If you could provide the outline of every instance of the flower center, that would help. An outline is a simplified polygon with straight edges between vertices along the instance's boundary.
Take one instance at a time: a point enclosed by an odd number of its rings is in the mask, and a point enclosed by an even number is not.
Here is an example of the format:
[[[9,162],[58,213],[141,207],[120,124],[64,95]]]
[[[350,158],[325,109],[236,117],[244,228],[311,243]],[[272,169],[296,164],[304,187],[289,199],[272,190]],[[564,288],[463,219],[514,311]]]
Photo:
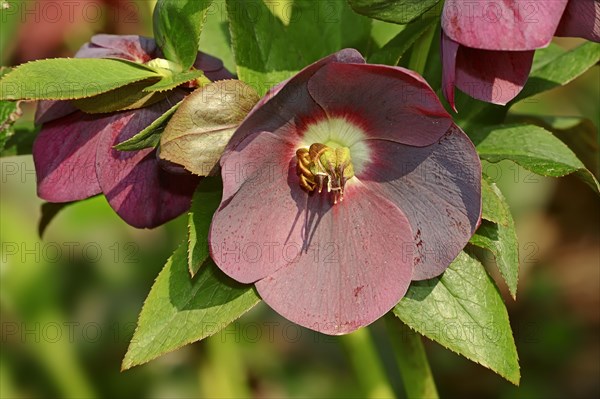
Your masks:
[[[333,198],[334,204],[343,201],[344,189],[347,181],[354,176],[354,169],[351,158],[349,147],[331,147],[325,144],[319,143],[312,143],[309,148],[300,148],[296,151],[297,161],[297,171],[300,186],[309,192],[318,191],[316,192],[321,193],[325,184],[327,184],[327,192],[332,194]]]

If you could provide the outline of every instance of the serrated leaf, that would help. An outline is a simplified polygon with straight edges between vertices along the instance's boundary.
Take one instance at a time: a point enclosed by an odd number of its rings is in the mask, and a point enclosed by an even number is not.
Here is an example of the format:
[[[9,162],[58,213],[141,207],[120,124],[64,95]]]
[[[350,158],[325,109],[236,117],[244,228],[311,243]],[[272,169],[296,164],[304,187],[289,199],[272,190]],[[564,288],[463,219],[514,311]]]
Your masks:
[[[566,52],[556,57],[556,49],[549,50],[548,60],[538,61],[536,68],[532,68],[526,85],[516,98],[511,102],[513,103],[554,88],[565,85],[582,74],[600,61],[600,43],[587,42],[574,49]]]
[[[143,306],[134,335],[122,364],[123,370],[145,363],[159,356],[188,344],[205,338],[219,331],[238,318],[258,303],[260,299],[256,293],[253,285],[242,285],[229,278],[211,261],[204,265],[192,280],[189,275],[187,257],[187,246],[184,242],[174,253],[158,276]]]
[[[435,21],[434,19],[420,19],[409,24],[400,32],[388,42],[379,50],[368,57],[368,62],[375,64],[398,65],[398,63],[403,54],[414,44],[416,40],[420,38]]]
[[[482,265],[471,255],[462,252],[441,277],[428,280],[412,282],[406,295],[393,310],[393,313],[411,328],[451,350],[494,371],[514,384],[518,385],[520,378],[518,357],[506,309],[498,290]]]
[[[126,110],[138,109],[149,106],[165,98],[168,93],[160,93],[156,92],[148,93],[142,90],[155,82],[156,78],[151,80],[146,80],[129,84],[107,92],[90,97],[72,100],[71,103],[84,112],[93,114],[98,113],[108,113]]]
[[[13,136],[14,132],[14,123],[21,117],[22,113],[18,102],[8,101],[0,101],[0,152],[2,152],[5,148],[8,140]]]
[[[159,91],[161,92],[173,89],[182,84],[202,77],[205,74],[200,70],[192,70],[189,71],[178,73],[163,77],[160,81],[148,87],[144,88],[144,91],[147,92]]]
[[[480,226],[469,242],[476,246],[490,251],[494,256],[498,268],[508,287],[512,297],[516,299],[517,286],[518,282],[519,261],[518,244],[514,223],[511,216],[511,224],[508,226],[504,226],[483,220]]]
[[[287,12],[292,16],[287,25],[282,22],[279,17],[272,13],[262,0],[226,0],[238,76],[240,79],[254,87],[260,95],[264,95],[269,88],[290,77],[309,64],[345,47],[353,47],[365,54],[370,42],[370,20],[353,12],[344,0],[315,1],[311,0],[295,0]]]
[[[481,192],[482,190],[482,218],[489,221],[508,227],[510,214],[505,205],[504,200],[500,191],[494,182],[488,182],[485,176],[482,180]]]
[[[534,124],[552,132],[558,138],[566,144],[576,155],[593,175],[598,179],[600,175],[600,149],[598,139],[598,129],[593,122],[588,119],[579,117],[520,115],[511,115],[509,122],[516,122],[521,123]]]
[[[205,177],[199,184],[192,199],[192,203],[188,217],[188,266],[191,277],[194,277],[200,268],[209,258],[209,230],[213,215],[219,206],[222,198],[222,183],[220,177]]]
[[[85,98],[108,92],[126,85],[148,79],[159,79],[160,75],[143,65],[119,59],[67,58],[58,58],[30,62],[16,67],[0,79],[0,100],[63,100]]]
[[[15,132],[8,138],[2,151],[0,151],[0,157],[5,157],[21,155],[27,155],[32,153],[32,149],[33,143],[40,129],[32,124],[28,128],[22,127],[15,128]]]
[[[167,59],[177,63],[185,70],[189,69],[193,64],[196,58],[198,51],[200,36],[207,12],[213,0],[196,0],[192,1],[184,0],[159,0],[154,8],[153,21],[154,35],[158,45],[161,48]]]
[[[534,125],[498,125],[479,129],[474,131],[469,135],[474,143],[481,158],[491,162],[498,162],[505,159],[510,160],[535,173],[543,176],[558,177],[573,173],[575,173],[595,191],[600,193],[600,186],[594,176],[565,144],[545,129]]]
[[[348,0],[349,4],[355,12],[372,18],[392,23],[405,24],[410,22],[417,18],[436,5],[441,0],[423,0],[419,1],[409,0]]]
[[[154,148],[159,144],[161,136],[168,121],[182,103],[182,101],[180,101],[159,117],[147,127],[129,139],[118,144],[113,147],[114,148],[121,151],[135,151],[146,148]]]
[[[259,100],[257,93],[249,86],[238,80],[225,80],[212,83],[196,90],[186,98],[170,120],[161,137],[160,144],[160,158],[182,165],[191,172],[200,176],[206,176],[214,172],[223,151],[236,128]]]

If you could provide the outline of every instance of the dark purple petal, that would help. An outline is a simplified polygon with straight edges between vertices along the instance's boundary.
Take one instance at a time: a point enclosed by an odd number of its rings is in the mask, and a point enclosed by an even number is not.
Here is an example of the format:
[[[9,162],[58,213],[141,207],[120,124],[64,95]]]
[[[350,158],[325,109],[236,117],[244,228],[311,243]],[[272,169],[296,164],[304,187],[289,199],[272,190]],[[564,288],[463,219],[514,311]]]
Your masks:
[[[459,44],[448,37],[442,32],[441,37],[441,54],[443,71],[442,69],[442,86],[443,94],[454,111],[457,112],[455,104],[456,67],[456,60]]]
[[[306,123],[313,119],[318,119],[324,116],[323,112],[308,93],[307,82],[321,67],[332,62],[340,62],[365,63],[359,52],[353,49],[344,49],[310,65],[288,80],[272,89],[267,96],[257,104],[233,135],[225,152],[233,148],[247,137],[260,131],[280,132],[276,134],[286,134],[292,131],[299,132]]]
[[[347,188],[344,202],[332,206],[330,199],[324,195],[309,196],[304,225],[308,238],[302,246],[284,248],[290,260],[287,265],[256,283],[257,290],[264,301],[284,317],[298,324],[326,334],[346,334],[375,321],[391,309],[404,295],[411,280],[413,252],[412,231],[405,216],[395,205],[366,188],[360,182],[356,181]],[[291,242],[301,238],[295,228]],[[258,233],[259,235],[270,227],[266,225]]]
[[[35,124],[42,124],[61,118],[79,110],[71,104],[71,103],[67,101],[43,100],[37,102],[35,117]]]
[[[555,34],[556,36],[579,37],[600,43],[600,0],[570,0],[560,22],[557,32]]]
[[[358,176],[365,186],[375,191],[395,204],[404,212],[412,227],[416,248],[414,280],[428,279],[441,274],[464,247],[474,232],[480,219],[481,205],[481,163],[473,145],[465,134],[457,127],[453,125],[439,142],[427,147],[416,148],[382,140],[372,140],[370,144],[375,158],[364,173]]]
[[[76,53],[75,57],[80,58],[120,58],[141,63],[145,63],[158,56],[158,47],[153,39],[135,35],[116,35],[100,34],[92,37],[90,43],[87,43]]]
[[[33,146],[33,156],[37,178],[37,191],[40,198],[53,202],[66,202],[84,199],[101,192],[97,179],[95,170],[96,148],[98,140],[102,133],[113,128],[118,121],[118,117],[112,116],[100,118],[78,111],[67,116],[45,124],[36,139]]]
[[[204,53],[199,52],[194,65],[194,67],[203,71],[208,79],[215,81],[229,79],[233,79],[234,77],[224,66],[222,61],[220,59]]]
[[[451,39],[465,46],[479,49],[517,51],[532,50],[547,46],[552,39],[567,4],[568,0],[547,0],[525,1],[503,0],[494,1],[484,0],[447,0],[444,5],[442,20],[442,29]]]
[[[463,46],[459,46],[456,59],[456,86],[471,97],[496,104],[504,105],[518,95],[527,81],[532,64],[534,51],[492,51],[475,49]]]
[[[428,145],[437,140],[445,133],[452,122],[450,115],[444,109],[433,91],[421,76],[404,68],[379,65],[331,63],[324,66],[309,79],[308,88],[312,97],[325,111],[328,116],[347,116],[360,122],[369,137],[390,140],[408,145],[421,146]]]
[[[189,174],[181,175],[171,174],[160,167],[154,148],[130,152],[122,152],[111,148],[117,144],[128,139],[139,132],[170,108],[176,99],[171,101],[163,101],[152,106],[138,110],[120,113],[120,128],[105,132],[99,139],[96,158],[96,171],[101,188],[113,209],[130,225],[141,228],[155,227],[178,216],[189,209],[192,195],[199,179]]]

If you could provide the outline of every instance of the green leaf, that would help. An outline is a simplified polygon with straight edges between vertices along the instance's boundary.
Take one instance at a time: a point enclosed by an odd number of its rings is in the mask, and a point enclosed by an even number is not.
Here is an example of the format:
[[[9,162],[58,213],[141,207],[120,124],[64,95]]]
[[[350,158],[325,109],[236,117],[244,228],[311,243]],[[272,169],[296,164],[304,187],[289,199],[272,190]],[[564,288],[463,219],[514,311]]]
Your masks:
[[[160,75],[141,64],[119,59],[67,58],[58,58],[30,62],[16,67],[0,80],[0,100],[64,100],[90,97],[113,90],[126,85],[148,79],[160,79]]]
[[[548,55],[547,60],[538,61],[536,69],[532,68],[531,72],[526,85],[516,98],[512,101],[513,103],[554,88],[565,85],[582,74],[600,61],[600,43],[587,42],[574,49],[566,52],[558,56],[556,49],[548,50]]]
[[[212,335],[222,329],[245,313],[260,301],[252,285],[239,284],[222,273],[213,262],[207,262],[192,280],[188,272],[187,245],[182,243],[174,253],[158,276],[143,306],[134,335],[122,364],[123,370],[145,363],[161,355]]]
[[[498,290],[482,265],[472,255],[462,252],[441,277],[428,280],[412,282],[406,295],[393,310],[394,314],[411,328],[457,353],[492,370],[518,386],[520,375],[518,357],[506,309]]]
[[[137,109],[149,106],[165,98],[168,93],[158,93],[160,92],[149,93],[142,91],[157,80],[155,79],[148,79],[146,80],[132,83],[91,97],[71,100],[72,104],[84,112],[93,114],[98,113],[108,113],[126,110]]]
[[[135,151],[147,148],[154,148],[159,144],[161,136],[169,120],[181,104],[183,100],[176,104],[155,120],[147,127],[129,139],[118,144],[113,147],[114,148],[121,151]]]
[[[482,223],[469,243],[488,250],[494,255],[498,269],[506,282],[512,297],[516,300],[519,266],[519,246],[514,223],[509,207],[504,197],[501,192],[495,184],[489,182],[484,178],[482,184]]]
[[[600,175],[600,159],[599,155],[600,151],[598,139],[598,129],[593,122],[588,119],[579,117],[562,117],[527,115],[514,115],[509,115],[509,124],[514,122],[521,123],[534,124],[550,131],[570,148],[597,179]]]
[[[484,175],[482,182],[482,218],[489,221],[506,226],[509,224],[510,213],[506,208],[502,194],[496,184],[487,180]]]
[[[423,14],[428,10],[435,6],[440,0],[423,0],[419,1],[409,0],[348,0],[349,4],[355,12],[372,18],[392,23],[405,24],[410,22]]]
[[[206,176],[214,173],[222,153],[236,128],[260,99],[253,88],[238,80],[223,80],[209,84],[198,89],[186,98],[170,120],[161,137],[160,146],[160,158],[182,165],[192,173],[202,176]]]
[[[434,19],[420,19],[409,24],[393,38],[388,42],[378,51],[373,54],[368,58],[368,62],[376,64],[397,65],[403,54],[414,44],[416,40],[420,38],[435,21]]]
[[[600,193],[600,186],[594,176],[565,144],[545,129],[534,125],[500,125],[488,127],[473,131],[469,136],[474,143],[481,158],[491,162],[498,162],[505,159],[510,160],[535,173],[543,176],[558,177],[573,173],[575,173],[595,191]]]
[[[154,36],[160,48],[161,48],[167,59],[177,63],[185,70],[189,69],[194,63],[198,52],[200,36],[204,22],[206,14],[213,0],[158,0],[154,10],[153,19]]]
[[[27,155],[32,153],[32,149],[33,143],[40,129],[32,124],[30,126],[24,127],[18,127],[14,128],[15,132],[7,140],[3,149],[0,153],[0,157],[5,157],[21,155]]]
[[[203,33],[200,38],[200,47],[203,52],[207,53],[221,59],[226,69],[230,71],[236,71],[235,63],[233,53],[231,46],[231,38],[226,10],[225,0],[215,0],[207,13],[206,23],[203,27]]]
[[[255,88],[260,95],[264,95],[269,88],[286,79],[313,62],[345,47],[355,48],[365,53],[370,41],[370,33],[371,23],[369,19],[353,13],[344,0],[315,1],[311,0],[295,0],[292,5],[289,23],[285,24],[278,16],[271,12],[262,0],[227,0],[227,5],[238,77]]]
[[[210,224],[213,216],[220,204],[222,195],[222,183],[220,177],[205,177],[199,184],[194,194],[190,211],[188,217],[188,269],[193,278],[200,268],[209,258],[209,245],[208,241]]]
[[[5,148],[8,140],[13,136],[14,132],[14,123],[21,117],[22,113],[18,102],[8,101],[0,101],[0,152],[2,152]]]
[[[157,91],[165,91],[173,89],[182,84],[202,77],[205,74],[200,70],[192,70],[189,71],[178,73],[163,77],[160,81],[151,86],[144,88],[144,91],[148,92]]]

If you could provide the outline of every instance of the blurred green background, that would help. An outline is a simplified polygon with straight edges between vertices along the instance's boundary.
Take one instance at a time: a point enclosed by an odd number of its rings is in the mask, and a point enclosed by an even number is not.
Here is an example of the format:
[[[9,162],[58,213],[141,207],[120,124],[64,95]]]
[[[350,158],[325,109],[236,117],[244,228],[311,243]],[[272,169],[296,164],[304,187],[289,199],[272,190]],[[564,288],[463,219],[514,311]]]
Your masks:
[[[135,230],[120,220],[101,196],[65,208],[50,225],[42,240],[37,233],[41,202],[35,194],[35,175],[31,156],[0,158],[0,339],[0,398],[93,397],[185,398],[208,397],[300,398],[305,397],[362,397],[358,379],[338,338],[320,335],[287,322],[262,304],[220,334],[123,373],[120,366],[145,298],[154,279],[173,250],[185,237],[184,217],[155,230]],[[441,397],[542,398],[600,398],[600,202],[588,187],[572,176],[556,180],[539,177],[508,163],[484,165],[484,170],[495,179],[507,197],[516,220],[520,242],[521,266],[518,299],[515,303],[500,283],[512,324],[521,361],[522,382],[518,389],[489,371],[430,342],[425,342]],[[1,1],[0,58],[2,65],[12,65],[34,59],[70,55],[95,32],[151,35],[151,1],[112,1]],[[585,117],[595,123],[587,135],[597,150],[600,109],[600,66],[595,67],[570,85],[520,103],[511,110],[511,118],[524,114]],[[404,395],[382,321],[373,324],[372,331],[396,395]],[[220,32],[219,41],[226,36],[218,17],[213,17],[206,31]],[[32,104],[25,104],[23,124],[31,124]],[[205,33],[202,49],[210,53],[215,44]],[[579,42],[567,39],[556,42],[566,48]],[[220,54],[230,68],[232,57]],[[598,153],[591,153],[591,162],[597,162]]]

